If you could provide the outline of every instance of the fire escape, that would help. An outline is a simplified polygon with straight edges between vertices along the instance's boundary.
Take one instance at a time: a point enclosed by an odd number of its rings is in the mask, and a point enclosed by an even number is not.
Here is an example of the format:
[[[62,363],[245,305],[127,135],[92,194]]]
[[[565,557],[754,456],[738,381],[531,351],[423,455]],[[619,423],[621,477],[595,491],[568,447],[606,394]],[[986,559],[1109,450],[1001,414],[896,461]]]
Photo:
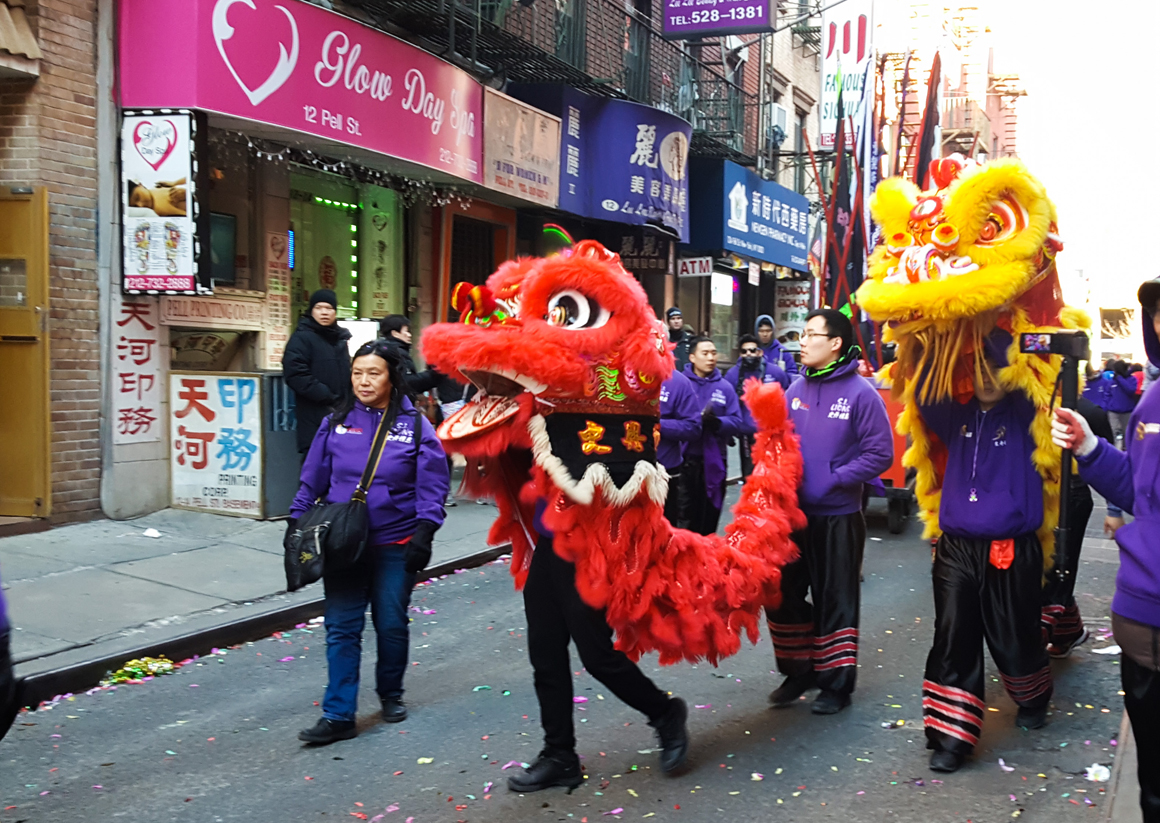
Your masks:
[[[694,129],[691,151],[694,155],[722,157],[747,165],[755,164],[757,99],[727,77],[722,69],[699,57],[700,48],[664,39],[647,0],[416,0],[347,0],[346,5],[358,9],[384,30],[418,40],[423,47],[461,66],[497,89],[509,82],[564,84],[592,94],[635,101],[669,111],[692,122]]]

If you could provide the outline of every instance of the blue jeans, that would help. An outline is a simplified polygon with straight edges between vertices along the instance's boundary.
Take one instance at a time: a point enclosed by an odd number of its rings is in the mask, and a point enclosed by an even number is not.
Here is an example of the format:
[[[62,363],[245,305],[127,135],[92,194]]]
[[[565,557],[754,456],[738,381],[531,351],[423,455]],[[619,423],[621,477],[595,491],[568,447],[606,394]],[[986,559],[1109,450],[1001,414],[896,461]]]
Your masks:
[[[382,547],[368,547],[356,565],[339,572],[324,575],[326,640],[327,644],[328,682],[322,707],[324,718],[341,721],[353,721],[357,713],[362,641],[366,610],[369,603],[377,641],[376,690],[380,699],[401,698],[403,691],[403,677],[409,654],[409,630],[408,607],[417,575],[405,572],[404,546],[394,545]]]

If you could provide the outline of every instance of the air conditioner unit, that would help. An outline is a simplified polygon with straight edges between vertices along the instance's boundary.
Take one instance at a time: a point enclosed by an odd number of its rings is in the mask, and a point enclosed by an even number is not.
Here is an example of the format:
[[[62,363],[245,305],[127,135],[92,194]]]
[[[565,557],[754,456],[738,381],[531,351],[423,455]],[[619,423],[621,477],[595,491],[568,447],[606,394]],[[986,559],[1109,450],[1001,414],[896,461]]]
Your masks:
[[[767,114],[767,128],[768,142],[779,148],[789,135],[789,112],[787,108],[775,102],[770,102]]]

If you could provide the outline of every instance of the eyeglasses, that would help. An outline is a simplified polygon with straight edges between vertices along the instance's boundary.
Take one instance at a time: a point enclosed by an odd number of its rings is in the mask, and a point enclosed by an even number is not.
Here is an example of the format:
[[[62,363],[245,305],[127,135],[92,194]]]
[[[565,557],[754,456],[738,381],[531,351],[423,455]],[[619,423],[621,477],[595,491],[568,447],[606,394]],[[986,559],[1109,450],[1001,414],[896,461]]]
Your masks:
[[[744,348],[740,350],[742,355],[753,355],[758,354],[760,350],[757,348]]]
[[[836,335],[813,331],[807,331],[801,335],[801,339],[808,342],[813,338],[817,337],[831,339],[841,335]]]

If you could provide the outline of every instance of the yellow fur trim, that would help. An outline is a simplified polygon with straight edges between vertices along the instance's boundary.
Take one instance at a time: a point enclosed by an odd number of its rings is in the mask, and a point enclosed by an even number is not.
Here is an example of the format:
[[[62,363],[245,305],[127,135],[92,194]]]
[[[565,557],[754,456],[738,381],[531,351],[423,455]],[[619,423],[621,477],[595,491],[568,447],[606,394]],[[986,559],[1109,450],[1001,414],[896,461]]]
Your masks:
[[[900,230],[899,226],[905,228],[911,211],[921,193],[920,189],[906,178],[894,177],[881,181],[875,190],[870,203],[871,214],[875,222],[883,226],[892,226],[894,231]]]

